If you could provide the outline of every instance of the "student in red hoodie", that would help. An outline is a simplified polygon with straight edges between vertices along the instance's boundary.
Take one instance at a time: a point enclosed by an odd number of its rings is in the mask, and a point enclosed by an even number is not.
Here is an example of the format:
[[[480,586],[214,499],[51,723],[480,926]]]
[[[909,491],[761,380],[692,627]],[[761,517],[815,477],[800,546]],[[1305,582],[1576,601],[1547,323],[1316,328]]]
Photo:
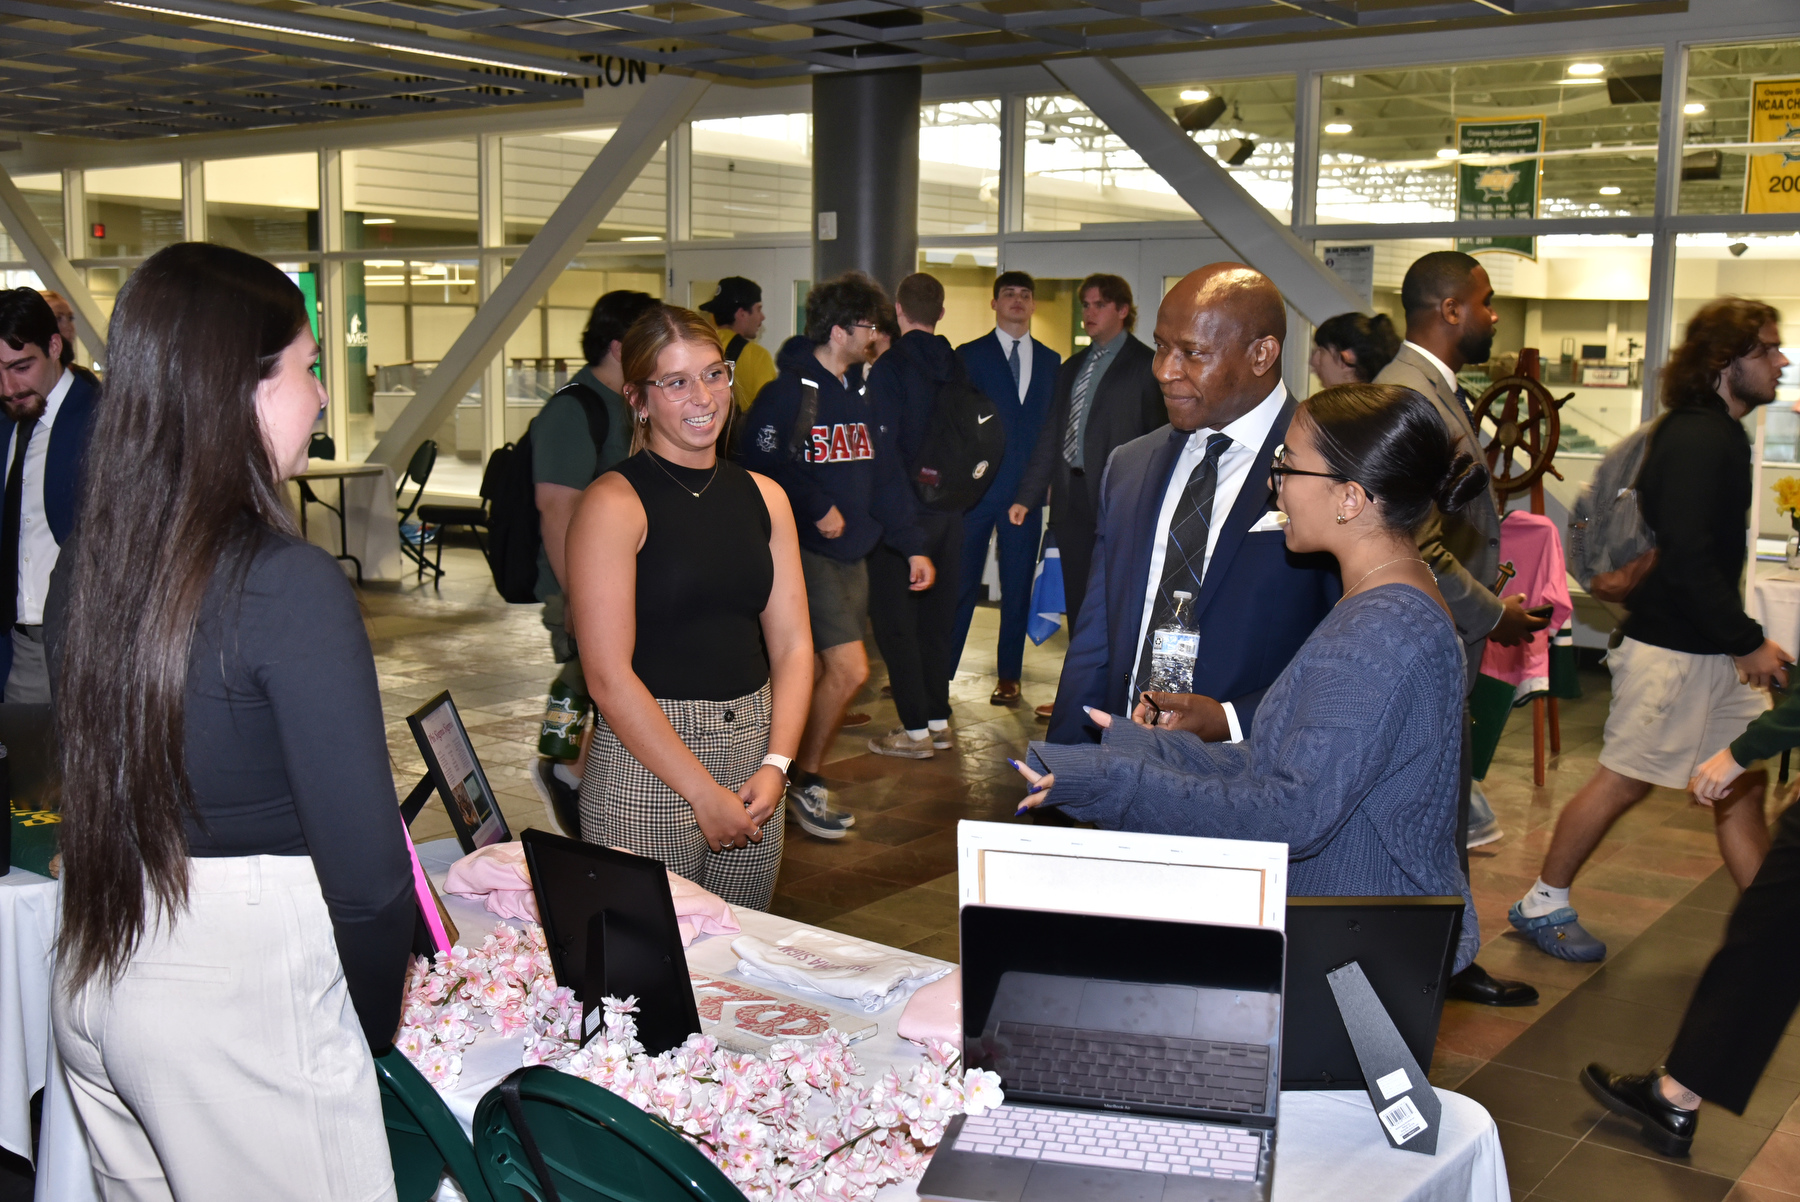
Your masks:
[[[807,297],[805,333],[785,342],[777,358],[778,378],[761,390],[746,416],[740,449],[743,466],[773,478],[787,494],[796,518],[816,660],[812,704],[787,792],[789,814],[809,834],[830,840],[843,837],[855,817],[830,805],[829,791],[818,770],[851,698],[868,677],[868,660],[861,636],[868,609],[867,557],[883,542],[907,558],[913,589],[930,589],[936,575],[918,527],[900,456],[881,434],[874,403],[865,387],[864,366],[887,301],[879,285],[858,271],[816,285]]]

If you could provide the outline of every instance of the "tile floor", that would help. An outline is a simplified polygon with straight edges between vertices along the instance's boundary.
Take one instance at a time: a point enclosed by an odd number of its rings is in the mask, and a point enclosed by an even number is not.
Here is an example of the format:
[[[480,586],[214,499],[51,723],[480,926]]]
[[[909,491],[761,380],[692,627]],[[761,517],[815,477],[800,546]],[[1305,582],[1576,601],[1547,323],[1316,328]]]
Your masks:
[[[1444,1014],[1431,1077],[1482,1101],[1498,1121],[1515,1197],[1580,1202],[1775,1202],[1800,1196],[1800,1027],[1792,1028],[1744,1118],[1708,1107],[1690,1160],[1676,1163],[1653,1154],[1585,1095],[1574,1076],[1589,1059],[1646,1067],[1664,1052],[1695,980],[1715,945],[1736,893],[1716,854],[1709,812],[1660,789],[1619,823],[1579,878],[1575,904],[1611,951],[1604,965],[1575,965],[1547,958],[1509,931],[1504,912],[1534,879],[1558,809],[1593,770],[1606,710],[1607,674],[1594,668],[1583,673],[1584,699],[1562,707],[1562,754],[1551,761],[1545,787],[1532,787],[1529,712],[1515,714],[1488,777],[1488,792],[1507,836],[1472,855],[1472,880],[1484,937],[1481,963],[1496,974],[1530,980],[1543,993],[1540,1006],[1500,1011],[1451,1001]],[[1013,710],[990,706],[996,610],[980,610],[953,691],[958,748],[922,762],[869,755],[863,740],[896,724],[891,704],[879,699],[880,664],[856,707],[874,716],[870,725],[837,738],[827,775],[841,784],[837,801],[859,814],[858,825],[841,841],[824,843],[791,829],[774,907],[780,914],[953,960],[956,956],[955,822],[963,818],[1010,820],[1024,787],[1004,759],[1042,731],[1029,706],[1052,697],[1065,643],[1061,635],[1025,653],[1025,705]],[[404,717],[438,691],[451,690],[513,828],[546,822],[527,775],[552,659],[535,607],[500,603],[473,548],[450,547],[442,587],[368,588],[362,596],[378,665],[397,788],[407,792],[423,770]],[[450,835],[447,817],[433,805],[413,825],[420,840]]]

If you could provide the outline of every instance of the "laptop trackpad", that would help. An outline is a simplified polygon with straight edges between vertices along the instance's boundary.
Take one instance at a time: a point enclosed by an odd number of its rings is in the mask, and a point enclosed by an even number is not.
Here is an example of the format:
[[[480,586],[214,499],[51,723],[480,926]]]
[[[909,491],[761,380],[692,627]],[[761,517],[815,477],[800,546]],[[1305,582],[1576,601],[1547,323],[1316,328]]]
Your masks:
[[[1159,1202],[1163,1193],[1163,1178],[1160,1174],[1039,1162],[1030,1174],[1021,1202],[1091,1202],[1095,1199],[1104,1199],[1108,1202]]]

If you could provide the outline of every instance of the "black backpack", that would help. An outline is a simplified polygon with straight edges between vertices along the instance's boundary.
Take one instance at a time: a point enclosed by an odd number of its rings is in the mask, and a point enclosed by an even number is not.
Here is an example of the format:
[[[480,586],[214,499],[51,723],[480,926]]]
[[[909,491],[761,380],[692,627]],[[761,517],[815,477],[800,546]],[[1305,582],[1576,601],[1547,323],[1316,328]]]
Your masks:
[[[542,542],[532,460],[532,429],[530,425],[517,443],[509,443],[493,452],[483,477],[481,495],[489,504],[489,563],[496,588],[504,600],[513,603],[537,602],[538,556]],[[573,395],[582,405],[598,457],[604,447],[610,424],[604,400],[593,389],[573,380],[554,395]]]
[[[921,503],[937,511],[961,513],[980,502],[996,475],[1004,455],[1005,437],[994,402],[973,384],[959,363],[957,376],[940,384],[934,397],[925,436],[908,473]]]

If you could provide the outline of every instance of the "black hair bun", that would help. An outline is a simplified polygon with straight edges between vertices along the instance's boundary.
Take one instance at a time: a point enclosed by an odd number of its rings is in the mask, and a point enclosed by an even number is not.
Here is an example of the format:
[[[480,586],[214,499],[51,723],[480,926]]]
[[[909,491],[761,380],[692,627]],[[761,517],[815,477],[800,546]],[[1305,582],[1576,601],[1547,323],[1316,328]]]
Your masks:
[[[1459,453],[1452,459],[1436,491],[1435,501],[1440,511],[1447,513],[1458,513],[1487,492],[1489,480],[1487,469],[1466,453]]]

